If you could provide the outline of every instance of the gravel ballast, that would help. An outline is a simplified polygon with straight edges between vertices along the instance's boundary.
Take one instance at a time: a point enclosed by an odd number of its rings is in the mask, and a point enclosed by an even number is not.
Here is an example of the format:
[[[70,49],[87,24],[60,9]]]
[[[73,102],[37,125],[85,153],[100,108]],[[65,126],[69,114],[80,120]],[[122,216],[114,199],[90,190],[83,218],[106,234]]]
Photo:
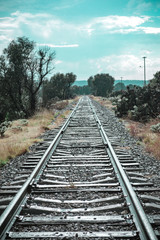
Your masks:
[[[137,144],[137,140],[133,138],[125,127],[122,121],[121,121],[116,117],[115,116],[114,112],[94,101],[94,104],[99,111],[104,123],[107,122],[110,126],[110,128],[113,134],[121,139],[121,142],[128,150],[132,155],[140,164],[143,169],[144,175],[147,177],[154,183],[155,187],[159,187],[160,189],[160,161],[151,156],[147,153],[145,151],[143,147]],[[34,144],[30,149],[30,153],[27,153],[21,156],[19,156],[13,159],[8,163],[0,169],[0,176],[1,174],[0,182],[0,186],[3,186],[3,184],[8,185],[6,184],[13,180],[16,175],[20,170],[20,168],[23,164],[24,162],[31,153],[34,152],[37,147],[40,143],[37,144]],[[47,137],[51,134],[55,134],[55,136],[57,132],[57,128],[56,130],[47,131],[40,137],[43,138]],[[70,109],[73,105],[69,106],[67,106],[67,109]]]

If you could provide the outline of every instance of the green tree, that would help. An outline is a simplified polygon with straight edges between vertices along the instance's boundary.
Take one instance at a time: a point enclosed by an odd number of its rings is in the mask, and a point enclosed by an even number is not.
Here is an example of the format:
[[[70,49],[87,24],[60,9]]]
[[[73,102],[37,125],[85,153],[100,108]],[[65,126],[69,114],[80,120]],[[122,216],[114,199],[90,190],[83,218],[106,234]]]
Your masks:
[[[43,87],[43,101],[45,105],[49,100],[50,100],[56,97],[57,97],[60,99],[66,99],[70,98],[72,94],[71,89],[72,84],[73,84],[76,79],[76,75],[75,75],[72,73],[67,73],[65,74],[61,73],[57,73],[51,77],[50,81],[45,81]]]
[[[124,84],[125,83],[118,82],[120,83],[117,83],[114,87],[114,91],[117,91],[126,90],[126,88]]]
[[[113,77],[108,74],[101,73],[103,74],[98,74],[93,77],[90,77],[88,80],[88,84],[91,88],[94,95],[106,97],[107,96],[112,92],[114,84],[114,80],[115,81]]]
[[[0,58],[0,85],[5,87],[1,91],[3,98],[7,95],[7,100],[11,106],[9,113],[14,117],[21,112],[25,116],[29,116],[33,114],[36,108],[36,101],[38,93],[43,82],[47,74],[51,73],[54,68],[54,64],[55,52],[53,51],[51,52],[49,48],[46,48],[37,50],[35,42],[31,41],[25,37],[20,37],[15,40],[11,41],[8,47],[4,49],[3,54]]]
[[[71,87],[71,91],[74,96],[77,95],[87,95],[91,94],[91,91],[89,86],[88,85],[80,86],[75,86],[77,85]]]
[[[92,77],[88,77],[90,78],[87,80],[89,88],[90,88],[91,93],[95,95],[95,90],[93,82],[94,81],[94,77],[90,76]]]
[[[68,73],[64,75],[63,86],[63,97],[61,98],[66,99],[71,97],[71,87],[73,83],[74,83],[76,79],[76,75],[75,75],[72,73]]]
[[[150,81],[150,85],[151,87],[155,87],[160,89],[160,71],[159,71],[154,74],[154,78],[151,80]]]

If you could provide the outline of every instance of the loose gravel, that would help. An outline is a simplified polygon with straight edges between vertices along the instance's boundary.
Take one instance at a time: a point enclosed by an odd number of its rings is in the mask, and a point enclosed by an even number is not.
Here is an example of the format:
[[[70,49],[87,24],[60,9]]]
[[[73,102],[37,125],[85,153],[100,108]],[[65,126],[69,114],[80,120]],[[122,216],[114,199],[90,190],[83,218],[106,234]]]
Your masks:
[[[142,167],[142,172],[146,178],[147,177],[151,181],[153,182],[155,187],[160,188],[160,161],[156,159],[152,156],[146,152],[143,146],[139,144],[138,140],[134,138],[130,135],[128,131],[125,127],[122,121],[117,118],[114,113],[114,112],[94,101],[94,105],[99,109],[99,113],[102,117],[103,118],[103,122],[108,124],[111,131],[113,135],[118,136],[122,145],[122,147],[126,148],[126,152],[127,150],[133,157],[136,161],[140,163],[140,167]],[[160,192],[156,193],[160,196]]]

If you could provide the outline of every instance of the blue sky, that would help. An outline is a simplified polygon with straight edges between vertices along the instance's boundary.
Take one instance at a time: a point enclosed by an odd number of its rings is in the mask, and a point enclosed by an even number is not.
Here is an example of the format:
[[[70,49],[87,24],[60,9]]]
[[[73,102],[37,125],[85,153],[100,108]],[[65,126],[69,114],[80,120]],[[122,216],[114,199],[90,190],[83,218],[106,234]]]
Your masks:
[[[129,80],[139,80],[143,79],[143,56],[146,56],[146,69],[147,79],[151,79],[154,73],[160,70],[160,0],[44,0],[0,0],[0,55],[5,47],[7,47],[11,40],[21,36],[25,36],[37,43],[38,47],[42,47],[46,45],[50,47],[56,51],[55,69],[53,73],[61,72],[65,73],[72,72],[77,75],[77,80],[86,80],[90,77],[98,73],[108,73],[116,79],[122,78]]]

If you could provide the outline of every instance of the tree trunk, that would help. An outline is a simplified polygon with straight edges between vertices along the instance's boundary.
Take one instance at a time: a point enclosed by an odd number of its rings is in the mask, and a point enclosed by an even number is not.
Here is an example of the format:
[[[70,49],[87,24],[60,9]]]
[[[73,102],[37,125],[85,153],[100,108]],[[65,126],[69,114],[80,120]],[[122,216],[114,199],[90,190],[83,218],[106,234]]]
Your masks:
[[[30,101],[30,115],[33,115],[35,113],[36,107],[36,95],[35,94],[31,94]]]

